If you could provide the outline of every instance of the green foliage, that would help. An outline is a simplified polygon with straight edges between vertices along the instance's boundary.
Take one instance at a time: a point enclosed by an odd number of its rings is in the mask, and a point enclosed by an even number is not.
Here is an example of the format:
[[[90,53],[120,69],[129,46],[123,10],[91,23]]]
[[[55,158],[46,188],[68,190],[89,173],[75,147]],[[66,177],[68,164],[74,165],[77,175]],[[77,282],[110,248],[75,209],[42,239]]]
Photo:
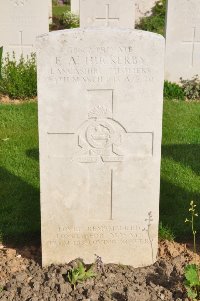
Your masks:
[[[199,266],[196,264],[190,264],[185,267],[185,277],[186,279],[185,284],[184,282],[187,291],[188,297],[192,299],[192,300],[196,300],[196,297],[199,301],[200,293],[200,283]],[[194,251],[196,254],[196,233],[194,221],[195,217],[198,217],[198,215],[196,211],[196,206],[193,201],[190,202],[189,212],[190,214],[190,219],[186,218],[185,222],[190,224],[191,226],[192,233],[193,237],[193,243]]]
[[[62,14],[68,10],[70,11],[70,6],[66,5],[60,5],[53,3],[53,17],[58,17],[62,15]]]
[[[166,0],[159,0],[152,9],[151,14],[150,16],[145,17],[141,18],[139,23],[136,26],[137,29],[146,30],[144,31],[149,31],[164,35],[165,25],[166,4]]]
[[[184,283],[187,291],[188,297],[192,299],[193,300],[199,300],[200,294],[200,282],[199,271],[199,267],[195,264],[190,264],[185,267],[185,277],[186,279]]]
[[[196,254],[196,233],[194,221],[195,217],[198,217],[198,213],[196,211],[196,203],[195,205],[193,200],[192,202],[191,200],[189,210],[190,216],[189,220],[188,218],[185,219],[185,223],[189,223],[191,225],[191,229],[193,237],[193,241],[194,251]]]
[[[164,98],[168,99],[169,100],[184,100],[185,98],[184,92],[182,87],[175,83],[172,83],[168,81],[165,81],[164,86]]]
[[[60,15],[56,16],[53,17],[52,25],[51,26],[51,30],[55,30],[68,29],[75,28],[79,27],[79,16],[76,15],[67,10],[68,11],[66,11]]]
[[[89,269],[87,271],[82,262],[78,262],[78,263],[77,267],[72,268],[68,273],[67,276],[69,281],[73,287],[74,289],[78,283],[81,283],[86,280],[92,278],[96,276],[97,275],[93,272],[93,268],[92,267]]]
[[[76,15],[70,12],[71,11],[67,11],[62,14],[62,23],[66,29],[75,28],[79,27],[79,17]]]
[[[3,292],[4,288],[0,285],[0,293]]]
[[[200,99],[200,80],[198,76],[199,75],[195,75],[191,80],[183,80],[181,77],[182,90],[183,88],[184,94],[188,100],[191,100]]]
[[[165,226],[164,226],[162,222],[159,225],[159,239],[162,240],[174,241],[175,237],[171,229],[169,228],[171,227]]]
[[[2,77],[0,80],[0,94],[7,95],[12,99],[25,99],[32,98],[36,97],[37,93],[37,82],[36,65],[36,61],[35,54],[30,55],[32,57],[25,59],[22,55],[19,61],[16,60],[14,54],[13,55],[12,59],[8,56],[3,60],[2,69]]]

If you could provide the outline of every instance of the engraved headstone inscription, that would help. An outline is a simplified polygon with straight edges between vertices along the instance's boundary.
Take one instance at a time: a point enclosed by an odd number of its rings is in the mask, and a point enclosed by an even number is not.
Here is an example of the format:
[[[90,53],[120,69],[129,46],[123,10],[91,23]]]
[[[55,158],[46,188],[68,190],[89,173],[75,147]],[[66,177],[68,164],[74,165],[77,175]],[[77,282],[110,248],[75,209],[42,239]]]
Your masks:
[[[93,263],[95,254],[100,255],[105,263],[116,263],[129,264],[136,267],[149,265],[156,261],[158,237],[159,201],[161,143],[162,121],[162,98],[164,74],[164,38],[156,34],[129,29],[111,29],[106,27],[102,28],[76,29],[53,32],[38,38],[37,43],[39,115],[41,195],[42,241],[43,266],[53,263],[63,263],[79,257],[83,258],[86,263]]]
[[[13,52],[15,53],[15,57],[18,58],[23,54],[25,56],[30,55],[31,52],[35,52],[35,42],[36,36],[40,35],[49,31],[49,15],[48,17],[49,9],[49,0],[0,0],[0,45],[3,45],[4,49],[4,57],[8,53],[12,56]]]
[[[195,0],[168,0],[167,20],[166,35],[166,60],[165,75],[166,79],[175,82],[179,82],[181,77],[184,79],[190,79],[195,75],[200,73],[200,2]]]
[[[93,27],[103,26],[110,27],[135,28],[135,0],[80,0],[80,27],[90,27],[95,26]]]

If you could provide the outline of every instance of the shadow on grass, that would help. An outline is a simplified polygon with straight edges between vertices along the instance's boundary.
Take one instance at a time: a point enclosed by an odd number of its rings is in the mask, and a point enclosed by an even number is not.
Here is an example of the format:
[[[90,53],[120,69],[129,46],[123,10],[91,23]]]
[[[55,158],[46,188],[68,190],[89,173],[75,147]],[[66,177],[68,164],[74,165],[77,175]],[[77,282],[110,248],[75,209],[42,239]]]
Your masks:
[[[40,194],[38,189],[25,182],[21,179],[2,168],[0,168],[0,234],[2,235],[3,243],[8,245],[10,243],[18,245],[23,244],[31,244],[40,243],[40,203],[39,205]],[[199,188],[199,192],[193,192],[190,186],[182,188],[161,178],[160,216],[160,219],[163,223],[163,225],[167,225],[172,229],[178,240],[185,240],[191,237],[191,232],[188,226],[184,223],[185,219],[188,215],[188,209],[190,201],[193,200],[197,203],[197,209],[200,213],[200,186]],[[189,144],[187,145],[165,145],[162,149],[162,156],[181,163],[187,167],[190,167],[199,177],[200,173],[200,161],[199,157],[200,151],[200,145]],[[26,155],[36,160],[39,160],[39,152],[37,148],[26,151]],[[197,220],[197,225],[200,234],[200,217]],[[171,171],[173,174],[173,169]]]
[[[186,240],[191,239],[191,230],[189,225],[185,223],[186,217],[189,217],[188,209],[191,200],[194,200],[197,205],[197,211],[200,212],[200,193],[195,193],[188,190],[183,189],[171,183],[161,179],[160,202],[160,220],[163,224],[170,227],[176,238],[176,240]],[[196,225],[198,229],[198,232],[200,232],[200,218],[196,218]]]
[[[37,160],[35,161],[39,161],[39,149],[35,148],[34,149],[30,149],[26,151],[26,155],[32,159]]]
[[[2,240],[5,245],[19,246],[22,245],[31,245],[40,243],[40,203],[39,205],[40,195],[39,190],[23,181],[23,180],[4,169],[0,167],[0,235],[2,236]]]
[[[200,144],[178,144],[176,145],[163,145],[162,148],[162,157],[166,157],[167,158],[172,159],[177,162],[179,162],[187,167],[189,167],[198,175],[196,176],[200,176]]]
[[[185,241],[192,238],[191,234],[191,230],[189,225],[185,223],[186,217],[189,217],[189,212],[188,212],[190,201],[194,200],[197,205],[197,210],[200,214],[200,187],[195,189],[195,192],[191,186],[190,188],[190,182],[188,178],[188,185],[183,188],[176,185],[161,178],[160,205],[160,220],[164,225],[168,225],[172,230],[175,235],[177,240],[181,240]],[[167,158],[179,163],[192,170],[197,176],[200,176],[200,144],[184,144],[182,145],[164,145],[162,148],[162,158]],[[200,218],[196,218],[196,224],[197,230],[200,234]],[[173,178],[173,168],[170,173],[172,173],[171,178]],[[179,176],[181,182],[181,173]]]

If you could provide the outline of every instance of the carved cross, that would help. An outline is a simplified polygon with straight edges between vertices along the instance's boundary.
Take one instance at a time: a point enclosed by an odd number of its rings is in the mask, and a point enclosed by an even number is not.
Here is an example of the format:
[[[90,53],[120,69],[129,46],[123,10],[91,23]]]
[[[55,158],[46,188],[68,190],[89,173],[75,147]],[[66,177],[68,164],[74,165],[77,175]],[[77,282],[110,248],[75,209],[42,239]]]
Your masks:
[[[17,44],[11,44],[8,46],[13,47],[20,47],[21,48],[21,52],[22,51],[24,47],[29,47],[30,48],[31,47],[32,49],[33,45],[34,44],[25,44],[23,41],[23,31],[19,31],[19,43]]]
[[[195,27],[193,27],[193,35],[191,40],[183,41],[184,44],[187,44],[192,46],[191,61],[191,65],[193,68],[194,64],[194,58],[195,48],[196,44],[200,44],[200,40],[199,42],[196,38],[196,34],[197,28]]]
[[[114,18],[110,17],[110,4],[106,4],[106,16],[104,17],[96,17],[96,20],[101,20],[99,21],[104,20],[106,21],[106,26],[109,26],[110,25],[110,21],[118,21],[119,23],[119,18]]]
[[[48,132],[48,135],[61,135],[70,140],[76,135],[77,139],[72,140],[77,142],[77,144],[73,146],[72,155],[70,156],[70,160],[78,164],[83,164],[87,165],[90,172],[90,196],[88,213],[89,219],[96,220],[114,220],[114,215],[113,208],[115,173],[115,166],[122,163],[126,156],[132,156],[132,152],[137,145],[134,144],[139,144],[140,156],[143,149],[147,149],[147,146],[139,142],[148,140],[148,152],[143,154],[145,156],[153,156],[153,132],[136,132],[128,131],[115,117],[114,90],[108,89],[98,89],[96,90],[88,90],[90,100],[91,99],[98,99],[99,104],[91,107],[88,113],[88,119],[83,122],[78,130],[71,132]],[[123,144],[127,149],[127,144],[131,146],[126,155],[123,151],[122,146]],[[101,203],[101,211],[96,209],[94,199],[97,203]],[[97,186],[100,192],[97,197],[93,192]],[[96,167],[92,166],[96,163]],[[108,101],[105,103],[105,98]]]

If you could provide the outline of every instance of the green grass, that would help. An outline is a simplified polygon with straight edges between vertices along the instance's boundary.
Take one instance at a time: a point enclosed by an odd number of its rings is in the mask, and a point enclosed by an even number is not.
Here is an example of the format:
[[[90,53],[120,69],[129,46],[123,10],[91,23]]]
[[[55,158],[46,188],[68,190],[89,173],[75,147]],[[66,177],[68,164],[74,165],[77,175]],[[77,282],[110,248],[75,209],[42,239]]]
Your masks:
[[[53,15],[54,17],[58,17],[62,15],[65,11],[70,10],[70,6],[68,5],[59,6],[57,5],[58,6],[53,6]]]
[[[161,175],[161,193],[160,216],[163,225],[167,225],[172,229],[174,234],[177,239],[188,239],[190,236],[190,229],[188,225],[184,224],[185,219],[188,215],[188,210],[190,201],[193,200],[197,203],[197,209],[200,214],[200,104],[198,103],[177,102],[165,101],[164,110],[163,133],[162,158]],[[200,218],[197,220],[199,232],[200,232]]]
[[[17,105],[0,105],[0,217],[0,233],[5,243],[12,241],[20,243],[29,241],[30,243],[35,239],[40,239],[40,220],[39,197],[39,174],[38,151],[37,107],[36,102]],[[165,101],[164,106],[163,138],[162,155],[161,186],[160,220],[162,223],[162,235],[168,235],[166,229],[172,230],[176,238],[184,240],[190,238],[190,228],[183,222],[188,214],[189,203],[192,199],[198,204],[197,208],[200,214],[200,104],[183,102]],[[200,217],[197,224],[200,233]]]
[[[34,102],[21,105],[0,105],[0,234],[2,235],[3,241],[7,243],[11,241],[13,242],[30,241],[40,238],[40,221],[39,198],[39,174],[38,151],[37,113],[37,106]]]

